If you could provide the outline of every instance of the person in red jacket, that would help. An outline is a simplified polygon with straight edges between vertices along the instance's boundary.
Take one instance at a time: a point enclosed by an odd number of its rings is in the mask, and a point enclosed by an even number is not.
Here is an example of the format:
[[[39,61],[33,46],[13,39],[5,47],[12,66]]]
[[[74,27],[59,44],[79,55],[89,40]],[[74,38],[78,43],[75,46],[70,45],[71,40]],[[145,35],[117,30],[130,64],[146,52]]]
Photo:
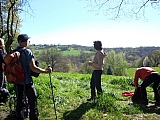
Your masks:
[[[154,93],[154,98],[156,102],[155,103],[157,106],[160,102],[160,97],[158,93],[158,88],[160,81],[160,74],[155,70],[149,67],[140,67],[142,68],[137,68],[136,73],[135,71],[134,83],[136,90],[138,87],[138,82],[139,78],[143,81],[141,85],[140,85],[142,93],[142,98],[141,102],[142,104],[146,104],[147,106],[148,102],[146,88],[148,86],[153,83],[153,87],[152,85]]]

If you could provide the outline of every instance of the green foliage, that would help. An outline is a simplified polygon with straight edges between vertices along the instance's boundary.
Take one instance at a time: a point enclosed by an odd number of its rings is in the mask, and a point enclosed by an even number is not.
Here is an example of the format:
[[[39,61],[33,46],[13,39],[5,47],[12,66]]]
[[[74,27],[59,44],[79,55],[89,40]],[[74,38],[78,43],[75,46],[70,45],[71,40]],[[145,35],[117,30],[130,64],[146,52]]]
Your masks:
[[[155,113],[159,111],[158,110],[145,107],[144,106],[131,104],[131,98],[123,97],[122,94],[125,91],[134,91],[134,87],[129,83],[133,81],[134,71],[135,67],[133,70],[129,70],[131,77],[120,76],[106,75],[102,74],[102,85],[103,93],[101,96],[97,97],[96,101],[87,102],[86,100],[90,95],[90,82],[91,74],[66,73],[58,72],[54,72],[51,74],[52,84],[57,88],[53,88],[55,101],[56,109],[58,120],[62,119],[67,120],[77,120],[81,119],[86,120],[106,120],[111,119],[118,120],[122,119],[124,120],[133,119],[137,119],[137,115],[145,115],[146,117],[151,115],[151,113]],[[38,108],[40,113],[39,120],[54,120],[55,116],[52,96],[50,79],[48,74],[40,74],[39,78],[34,78],[34,83],[37,91],[38,97]],[[147,87],[148,94],[148,98],[153,101],[153,92],[151,87]],[[12,95],[14,94],[13,89],[13,85],[8,83],[8,88]],[[8,102],[4,107],[0,108],[0,113],[3,110],[9,111]]]
[[[121,52],[116,54],[117,53],[113,50],[112,50],[107,53],[107,57],[105,58],[104,69],[105,73],[107,73],[109,68],[112,70],[112,74],[115,75],[125,75],[127,66],[127,61],[125,59],[125,54]]]

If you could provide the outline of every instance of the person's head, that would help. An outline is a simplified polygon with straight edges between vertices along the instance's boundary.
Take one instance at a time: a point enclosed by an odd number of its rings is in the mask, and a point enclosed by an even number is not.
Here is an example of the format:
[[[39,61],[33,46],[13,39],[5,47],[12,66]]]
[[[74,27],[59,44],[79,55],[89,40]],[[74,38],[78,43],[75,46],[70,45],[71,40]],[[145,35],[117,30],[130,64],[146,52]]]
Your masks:
[[[29,38],[27,34],[20,34],[18,37],[18,42],[21,47],[25,47],[28,46],[29,42],[29,40],[28,40],[30,37]]]
[[[97,50],[102,50],[102,45],[101,41],[95,41],[93,42],[94,44],[94,48]]]
[[[3,48],[5,47],[4,42],[4,41],[1,37],[0,40],[0,47]]]

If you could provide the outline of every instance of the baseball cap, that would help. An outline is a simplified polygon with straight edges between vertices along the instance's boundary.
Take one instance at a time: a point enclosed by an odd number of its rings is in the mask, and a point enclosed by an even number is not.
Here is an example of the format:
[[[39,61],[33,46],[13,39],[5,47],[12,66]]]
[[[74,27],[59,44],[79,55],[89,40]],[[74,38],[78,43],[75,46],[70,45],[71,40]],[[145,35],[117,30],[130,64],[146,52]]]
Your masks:
[[[18,41],[24,42],[27,41],[30,37],[29,38],[27,34],[20,34],[18,37]]]

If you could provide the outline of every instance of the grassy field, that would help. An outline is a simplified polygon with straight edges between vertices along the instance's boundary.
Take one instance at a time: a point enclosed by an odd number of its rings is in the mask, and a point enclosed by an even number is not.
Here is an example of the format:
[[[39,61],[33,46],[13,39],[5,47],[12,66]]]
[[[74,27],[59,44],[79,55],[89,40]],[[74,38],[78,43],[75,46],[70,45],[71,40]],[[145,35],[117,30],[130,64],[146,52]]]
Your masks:
[[[131,69],[127,71],[130,76],[120,76],[102,75],[102,81],[103,95],[95,101],[87,102],[86,99],[90,97],[90,88],[89,84],[91,75],[89,74],[67,73],[55,73],[55,72],[51,74],[52,83],[56,88],[52,89],[54,90],[55,103],[56,107],[56,112],[58,120],[160,120],[160,108],[153,105],[149,106],[145,106],[137,104],[132,104],[131,99],[126,97],[123,97],[122,94],[125,91],[134,91],[134,87],[131,83],[133,82],[133,78],[135,69]],[[38,106],[40,114],[39,116],[39,120],[56,120],[55,114],[55,110],[53,104],[52,94],[51,89],[50,79],[48,74],[41,74],[38,78],[34,78],[35,85],[37,90],[38,98]],[[9,108],[7,102],[5,106],[0,106],[0,120],[13,120],[15,119],[9,116]],[[147,87],[148,97],[151,103],[154,101],[153,96],[153,91],[151,87]],[[11,92],[12,85],[9,84],[8,86]]]
[[[75,56],[80,55],[81,51],[82,50],[78,50],[72,49],[71,50],[63,51],[62,54],[64,56],[70,55],[71,57],[71,55]],[[88,53],[95,53],[92,51],[88,51],[84,50],[83,52]]]

